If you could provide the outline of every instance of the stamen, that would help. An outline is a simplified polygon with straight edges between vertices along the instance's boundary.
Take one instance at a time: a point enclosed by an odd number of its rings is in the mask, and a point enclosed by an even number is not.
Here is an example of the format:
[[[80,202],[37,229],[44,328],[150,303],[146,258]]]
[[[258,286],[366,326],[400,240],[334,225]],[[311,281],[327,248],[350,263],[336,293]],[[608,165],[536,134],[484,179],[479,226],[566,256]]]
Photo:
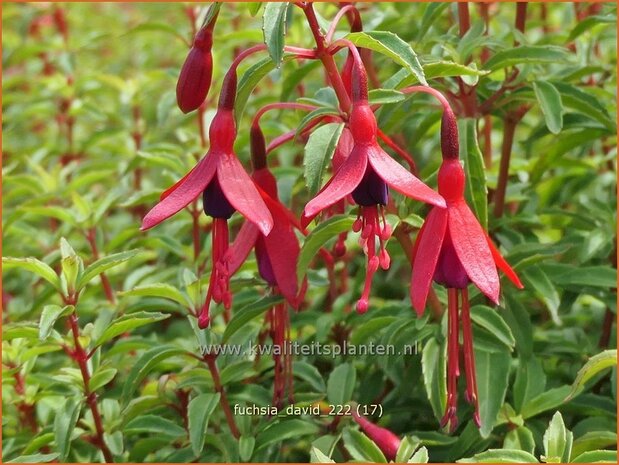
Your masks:
[[[457,414],[457,379],[459,375],[459,350],[458,305],[458,296],[457,289],[448,288],[448,326],[447,349],[447,401],[446,410],[441,422],[442,427],[450,425],[449,429],[452,433],[456,428],[458,423]]]
[[[481,428],[477,391],[473,342],[472,327],[468,297],[468,289],[465,288],[461,290],[462,302],[462,319],[463,339],[464,359],[466,379],[466,384],[465,399],[475,408],[474,419],[477,426]]]

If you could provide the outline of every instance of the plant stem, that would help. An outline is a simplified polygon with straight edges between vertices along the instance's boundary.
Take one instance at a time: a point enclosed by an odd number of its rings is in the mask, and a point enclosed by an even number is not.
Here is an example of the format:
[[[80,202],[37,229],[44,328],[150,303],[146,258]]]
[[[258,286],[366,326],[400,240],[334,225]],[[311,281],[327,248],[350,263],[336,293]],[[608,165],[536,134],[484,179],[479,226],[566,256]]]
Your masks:
[[[240,436],[240,433],[235,422],[225,391],[221,383],[220,376],[215,357],[207,355],[204,360],[208,366],[210,372],[213,379],[215,389],[220,395],[220,404],[224,412],[230,429],[233,435],[237,440]]]
[[[98,407],[96,393],[90,391],[90,381],[91,377],[87,365],[88,357],[79,340],[79,331],[78,318],[75,310],[69,317],[68,321],[70,325],[74,342],[74,347],[73,358],[78,364],[82,376],[86,401],[90,408],[94,421],[97,437],[96,444],[101,451],[106,462],[110,463],[114,463],[113,455],[105,443],[104,438],[104,430],[102,424],[102,419]]]
[[[327,43],[324,36],[320,30],[319,24],[311,2],[306,2],[301,5],[304,12],[311,30],[316,42],[317,57],[320,59],[324,66],[329,80],[336,94],[341,107],[343,111],[348,112],[351,106],[351,102],[340,75],[333,57],[328,51]]]
[[[464,36],[470,28],[470,18],[468,2],[458,2],[458,11],[459,27],[460,37]]]
[[[505,199],[507,184],[509,173],[509,168],[514,136],[517,124],[517,120],[511,115],[507,115],[504,120],[503,137],[498,181],[496,190],[494,196],[494,217],[499,218],[503,215],[505,204]]]

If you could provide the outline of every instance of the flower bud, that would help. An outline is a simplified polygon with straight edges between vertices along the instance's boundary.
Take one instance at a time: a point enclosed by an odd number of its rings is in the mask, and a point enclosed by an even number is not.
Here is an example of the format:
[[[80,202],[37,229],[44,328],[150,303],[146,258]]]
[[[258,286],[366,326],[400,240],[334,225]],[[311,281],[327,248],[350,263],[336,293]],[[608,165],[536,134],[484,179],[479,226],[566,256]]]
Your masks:
[[[183,113],[188,113],[197,109],[205,100],[209,90],[212,77],[212,56],[210,46],[212,42],[212,37],[210,32],[204,32],[200,30],[197,35],[193,46],[190,50],[181,70],[177,84],[176,90],[177,102],[179,107]],[[198,37],[202,35],[200,42],[204,46],[198,46]],[[203,35],[208,35],[208,38]]]
[[[400,438],[386,428],[380,427],[371,422],[362,416],[358,415],[354,408],[352,414],[355,421],[369,438],[375,443],[384,454],[387,459],[394,460],[401,442]]]
[[[457,122],[454,114],[450,108],[445,108],[442,118],[441,129],[441,147],[442,155],[444,160],[459,159],[459,150],[458,133]]]

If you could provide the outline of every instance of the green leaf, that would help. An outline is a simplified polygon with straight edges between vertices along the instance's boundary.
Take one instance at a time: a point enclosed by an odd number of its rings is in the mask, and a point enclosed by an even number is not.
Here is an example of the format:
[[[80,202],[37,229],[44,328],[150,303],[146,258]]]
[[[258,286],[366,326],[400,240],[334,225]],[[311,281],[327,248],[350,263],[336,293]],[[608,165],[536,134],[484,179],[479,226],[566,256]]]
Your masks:
[[[446,381],[446,361],[445,354],[443,349],[436,339],[432,338],[424,344],[422,354],[422,370],[426,392],[436,418],[440,421],[443,416],[445,411],[447,394]]]
[[[421,20],[421,24],[418,31],[416,39],[418,42],[422,39],[429,30],[434,22],[442,15],[445,9],[449,7],[449,3],[437,2],[431,2],[433,3],[428,3]]]
[[[206,435],[206,430],[208,423],[210,417],[219,402],[220,393],[204,393],[193,398],[188,405],[188,426],[191,445],[193,451],[196,457],[199,457],[203,449]]]
[[[314,446],[312,446],[310,453],[310,463],[335,463],[335,461],[331,459],[321,451],[321,450]]]
[[[247,2],[247,7],[248,11],[252,17],[255,17],[260,10],[262,6],[263,2]]]
[[[542,110],[548,130],[554,134],[558,134],[561,130],[563,126],[563,115],[564,111],[560,94],[552,84],[546,81],[535,81],[533,84],[535,95]]]
[[[567,43],[571,42],[585,32],[590,29],[598,25],[616,24],[617,20],[616,16],[612,15],[603,16],[599,15],[592,15],[594,16],[589,16],[582,20],[579,20],[574,28],[570,33],[566,41]]]
[[[306,237],[299,255],[297,267],[297,275],[300,282],[303,279],[312,259],[325,244],[328,240],[339,234],[350,230],[355,220],[353,217],[346,215],[336,215],[321,223],[311,231],[309,235]]]
[[[306,127],[316,119],[322,116],[339,116],[340,112],[336,109],[331,107],[324,107],[324,106],[316,109],[307,114],[301,121],[297,127],[295,135],[296,140]],[[318,127],[314,132],[320,129],[322,129]],[[336,123],[330,123],[333,124],[338,124]]]
[[[532,399],[544,392],[546,385],[546,377],[541,363],[539,359],[535,357],[526,358],[522,357],[519,362],[519,366],[516,372],[516,377],[513,388],[513,398],[515,410],[520,413],[523,407]]]
[[[126,314],[115,320],[110,324],[96,341],[96,346],[102,345],[106,342],[124,333],[145,325],[169,318],[172,315],[156,312],[136,312],[134,313]]]
[[[265,297],[242,308],[237,312],[235,312],[233,317],[226,327],[222,339],[222,344],[225,344],[230,338],[234,334],[243,327],[250,321],[277,305],[284,301],[281,296],[265,296]]]
[[[532,431],[524,426],[520,426],[511,430],[506,434],[503,445],[503,449],[517,449],[534,455],[535,447],[535,442]]]
[[[71,446],[71,437],[79,416],[81,407],[81,400],[74,398],[67,398],[63,405],[56,411],[56,415],[54,421],[54,430],[56,446],[59,453],[59,460],[62,462],[66,462]]]
[[[525,272],[522,273],[525,281],[525,287],[527,287],[534,290],[535,294],[546,306],[555,325],[561,326],[562,322],[559,316],[558,311],[560,304],[560,297],[558,292],[546,273],[538,266],[534,265],[527,268]]]
[[[60,241],[61,257],[62,255],[61,264],[62,274],[63,274],[69,293],[72,294],[75,290],[78,277],[83,268],[83,264],[81,260],[77,255],[74,250],[63,236]]]
[[[327,383],[327,397],[330,403],[336,405],[343,405],[350,401],[355,387],[356,377],[356,371],[353,365],[348,363],[343,363],[334,369],[329,376]]]
[[[90,391],[93,392],[109,383],[116,375],[118,370],[114,368],[104,368],[96,371],[92,377],[89,384]]]
[[[409,44],[392,32],[378,31],[370,32],[357,32],[348,34],[345,39],[349,40],[359,47],[370,49],[387,56],[397,63],[406,68],[422,85],[427,85],[423,69],[418,59],[416,54]]]
[[[511,349],[515,344],[515,339],[509,327],[505,322],[496,309],[481,305],[476,305],[470,309],[472,321],[490,332],[497,339]]]
[[[460,157],[464,162],[464,168],[467,180],[466,187],[466,194],[480,223],[484,229],[487,229],[487,221],[488,217],[487,208],[487,189],[484,160],[478,145],[476,130],[476,120],[471,118],[463,118],[458,123],[459,129],[460,151]]]
[[[269,427],[259,433],[256,438],[256,452],[274,443],[278,443],[284,440],[293,439],[297,442],[304,436],[314,437],[319,431],[319,426],[300,419],[290,419],[281,421],[277,423],[270,423]]]
[[[565,401],[570,400],[582,391],[589,380],[602,371],[612,367],[617,366],[617,349],[612,350],[607,350],[596,355],[590,358],[584,366],[580,369],[574,382],[572,385],[571,390]]]
[[[61,317],[69,314],[74,311],[74,306],[67,306],[61,307],[57,305],[46,305],[42,311],[39,326],[39,341],[45,341],[49,336],[57,319]]]
[[[610,431],[592,431],[584,434],[573,442],[572,452],[572,456],[576,457],[590,451],[603,448],[616,446],[617,442],[617,434]]]
[[[525,420],[545,411],[555,409],[560,405],[564,403],[566,397],[570,391],[570,386],[561,386],[561,387],[550,389],[537,396],[526,403],[521,412],[521,413]]]
[[[293,370],[294,376],[301,379],[305,381],[314,389],[319,393],[323,393],[326,392],[326,388],[325,383],[319,370],[314,366],[306,362],[302,361],[295,361],[293,364]]]
[[[404,436],[401,441],[400,445],[398,448],[395,459],[395,463],[403,463],[407,461],[414,453],[421,444],[420,440],[416,437]]]
[[[110,434],[104,431],[104,441],[110,450],[114,455],[121,455],[124,450],[124,444],[123,435],[121,431],[116,431]]]
[[[545,457],[541,457],[545,462],[564,463],[568,462],[571,453],[572,433],[565,427],[562,416],[560,412],[556,412],[550,422],[549,426],[545,432],[543,438]]]
[[[4,463],[46,463],[51,462],[56,459],[60,455],[57,453],[51,453],[49,454],[40,454],[26,455],[20,456],[6,462]]]
[[[599,450],[595,451],[589,451],[582,454],[578,456],[571,460],[571,463],[599,463],[603,462],[612,463],[617,463],[617,451],[611,450]]]
[[[79,280],[75,290],[79,291],[84,288],[84,286],[97,276],[104,272],[125,262],[135,256],[138,252],[138,250],[131,250],[114,254],[104,257],[94,262],[85,269],[83,274]]]
[[[408,463],[428,463],[429,461],[429,456],[427,448],[424,446],[420,447],[407,462]]]
[[[384,455],[375,443],[362,433],[356,430],[347,427],[343,432],[344,446],[354,460],[368,463],[386,463],[387,461]]]
[[[423,67],[424,72],[427,79],[443,77],[464,76],[470,76],[477,77],[489,74],[489,71],[485,70],[480,70],[473,66],[475,64],[467,65],[469,66],[449,61],[436,61],[424,64]]]
[[[125,434],[139,434],[146,433],[173,438],[184,436],[186,435],[185,429],[168,419],[155,415],[145,415],[134,419],[125,426],[124,431]]]
[[[329,123],[318,128],[311,133],[308,141],[305,146],[304,153],[304,174],[310,197],[314,196],[321,187],[323,175],[328,164],[335,150],[344,127],[344,123]]]
[[[369,102],[371,105],[380,104],[387,104],[396,103],[400,102],[404,100],[406,96],[402,93],[396,90],[392,89],[384,89],[373,89],[369,91]]]
[[[193,303],[179,290],[175,287],[168,284],[160,283],[155,284],[150,284],[137,287],[127,291],[117,293],[121,296],[139,296],[162,297],[176,302],[184,307],[191,308]]]
[[[575,286],[585,286],[590,287],[615,289],[617,286],[617,270],[609,266],[576,266],[560,264],[545,264],[540,266],[546,273],[551,275],[555,283],[560,286],[568,288]]]
[[[488,70],[494,71],[516,65],[528,63],[534,64],[551,63],[565,63],[568,53],[566,49],[560,47],[548,45],[536,46],[522,45],[497,52],[484,64],[484,68]]]
[[[35,274],[42,278],[52,285],[57,291],[62,292],[62,288],[60,279],[54,270],[47,264],[35,258],[25,258],[3,257],[2,260],[3,269],[6,270],[14,268],[20,268]]]
[[[470,458],[457,460],[457,463],[540,463],[534,456],[527,452],[519,450],[503,449],[489,449],[487,451],[477,454]]]
[[[289,5],[289,2],[269,2],[265,5],[263,17],[263,26],[264,42],[267,46],[268,51],[271,58],[277,67],[280,67],[284,52],[286,28],[286,17]]]
[[[158,346],[149,350],[142,355],[133,366],[124,384],[121,399],[124,404],[128,403],[132,394],[138,387],[141,382],[148,374],[152,370],[163,360],[173,357],[188,354],[185,350],[176,347],[166,346]]]
[[[593,93],[586,91],[574,85],[558,81],[552,81],[552,85],[557,89],[561,96],[563,107],[571,108],[586,115],[603,124],[606,128],[614,133],[616,132],[616,123],[611,117],[606,109]]]
[[[497,351],[475,350],[475,359],[478,393],[479,410],[481,423],[480,434],[483,438],[487,438],[492,431],[496,422],[499,411],[504,401],[508,384],[511,359],[509,352],[506,349],[502,351]]]

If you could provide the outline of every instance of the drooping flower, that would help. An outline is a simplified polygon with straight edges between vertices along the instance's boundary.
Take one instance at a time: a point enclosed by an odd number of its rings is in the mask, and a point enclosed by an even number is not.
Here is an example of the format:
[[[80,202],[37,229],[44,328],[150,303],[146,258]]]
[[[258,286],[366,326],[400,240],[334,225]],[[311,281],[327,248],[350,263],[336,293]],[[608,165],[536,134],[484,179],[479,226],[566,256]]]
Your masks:
[[[210,148],[204,158],[182,179],[162,194],[160,202],[147,213],[143,220],[141,230],[148,230],[181,210],[202,194],[204,213],[213,218],[212,243],[212,267],[210,281],[205,302],[200,312],[198,320],[199,326],[203,328],[210,324],[210,301],[223,302],[226,309],[230,309],[231,297],[229,286],[230,272],[226,257],[229,243],[227,219],[237,210],[261,232],[267,236],[273,227],[273,219],[265,203],[254,184],[235,154],[233,146],[236,136],[236,130],[233,112],[236,89],[236,75],[234,69],[226,76],[220,98],[218,110],[209,129]]]
[[[343,200],[350,194],[359,208],[358,217],[353,226],[353,231],[360,232],[360,241],[368,260],[364,290],[357,304],[357,311],[362,314],[367,311],[369,304],[369,294],[373,276],[379,267],[389,269],[390,259],[384,245],[391,235],[391,229],[385,220],[384,207],[388,202],[389,187],[408,197],[441,207],[445,207],[445,202],[439,194],[435,192],[389,156],[380,146],[377,141],[377,126],[376,119],[368,102],[367,79],[364,68],[353,46],[355,57],[355,71],[353,75],[353,104],[349,122],[349,126],[354,144],[350,153],[331,179],[319,193],[305,207],[301,224],[306,225],[322,211]],[[375,246],[378,240],[378,252]]]
[[[448,288],[448,338],[447,385],[448,393],[446,411],[441,422],[442,427],[449,423],[452,431],[457,427],[457,379],[459,375],[459,321],[462,323],[464,358],[466,381],[466,400],[475,407],[474,421],[480,426],[479,408],[477,394],[471,320],[468,298],[468,286],[471,282],[494,303],[498,304],[500,285],[497,267],[518,287],[523,288],[519,278],[500,254],[464,200],[465,174],[459,161],[458,131],[455,116],[447,105],[443,114],[441,132],[441,144],[443,159],[438,175],[438,190],[447,203],[447,208],[432,208],[417,236],[413,251],[411,287],[411,301],[418,314],[422,315],[432,280]],[[458,293],[460,297],[460,315],[458,308]]]
[[[273,344],[280,350],[273,350],[273,356],[275,367],[273,405],[280,407],[287,391],[289,399],[292,399],[292,360],[287,350],[290,340],[290,325],[287,304],[297,309],[300,300],[297,276],[297,264],[300,251],[299,242],[294,230],[297,226],[294,216],[279,200],[275,178],[266,165],[266,149],[264,137],[258,125],[251,127],[251,151],[253,166],[252,178],[273,218],[273,227],[267,236],[251,222],[244,222],[230,250],[229,270],[232,275],[239,268],[253,249],[256,257],[259,273],[272,289],[273,293],[282,295],[287,301],[273,307],[267,314],[267,319],[270,325],[270,333]]]
[[[197,109],[205,100],[211,85],[213,67],[212,56],[213,32],[215,27],[220,5],[216,2],[209,10],[203,26],[199,29],[194,38],[193,43],[182,67],[177,84],[176,90],[177,104],[183,113],[188,113]]]
[[[357,413],[356,409],[352,408],[352,417],[365,433],[380,449],[388,460],[394,460],[401,443],[401,439],[388,429],[376,425]]]

